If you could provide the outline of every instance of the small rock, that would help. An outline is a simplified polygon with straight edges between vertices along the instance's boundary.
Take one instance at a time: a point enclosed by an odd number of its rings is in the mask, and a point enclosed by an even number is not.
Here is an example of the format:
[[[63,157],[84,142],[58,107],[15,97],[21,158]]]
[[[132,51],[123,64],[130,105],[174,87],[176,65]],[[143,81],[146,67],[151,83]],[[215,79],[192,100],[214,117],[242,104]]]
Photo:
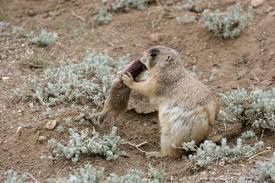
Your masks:
[[[47,122],[45,127],[47,127],[45,128],[51,130],[55,128],[57,124],[57,121],[55,120],[51,120]]]
[[[30,9],[32,10],[27,11],[27,15],[32,17],[33,16],[37,15],[37,14],[34,10]]]
[[[44,18],[45,19],[49,17],[50,15],[48,12],[44,14],[43,13],[42,18]]]
[[[44,136],[39,136],[38,139],[39,142],[41,143],[45,141],[46,141],[47,138]]]
[[[271,147],[266,147],[267,150],[271,150]]]
[[[152,33],[154,34],[150,34],[149,37],[150,41],[155,42],[155,43],[160,41],[161,39],[161,34],[157,33]]]
[[[250,164],[254,164],[256,162],[254,160],[250,160],[249,163]]]
[[[34,105],[31,101],[31,103],[29,103],[29,107],[32,108],[34,107]]]
[[[21,134],[22,132],[22,126],[19,126],[16,131],[17,134]]]
[[[10,79],[10,77],[2,77],[2,80],[6,80]]]
[[[264,0],[252,0],[251,3],[254,8],[256,8],[263,4],[264,2]]]
[[[268,6],[270,7],[266,8],[265,12],[268,13],[272,12],[274,10],[272,6]]]
[[[275,17],[275,11],[273,11],[269,13],[269,15]]]

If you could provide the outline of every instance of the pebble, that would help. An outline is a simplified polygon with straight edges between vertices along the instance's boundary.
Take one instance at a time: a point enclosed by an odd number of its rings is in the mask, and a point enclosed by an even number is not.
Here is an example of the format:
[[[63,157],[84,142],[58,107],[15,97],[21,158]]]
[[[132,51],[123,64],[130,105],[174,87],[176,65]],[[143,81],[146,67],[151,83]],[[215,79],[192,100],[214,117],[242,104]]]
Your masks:
[[[269,13],[273,11],[274,10],[272,6],[270,6],[264,11],[267,13]]]
[[[6,80],[10,79],[10,77],[2,77],[2,80]]]
[[[17,134],[21,134],[22,132],[22,126],[19,126],[16,131]]]
[[[275,11],[273,11],[269,13],[269,15],[275,17]]]
[[[254,8],[256,8],[263,4],[264,2],[264,0],[252,0],[251,3]]]
[[[47,138],[44,136],[40,136],[39,135],[38,140],[40,143],[44,142]]]
[[[160,41],[161,39],[161,34],[157,33],[152,33],[154,34],[150,34],[149,37],[150,41],[155,42],[155,43]]]
[[[37,15],[37,14],[34,10],[30,9],[32,10],[27,11],[27,15],[32,17]]]
[[[29,107],[32,108],[34,107],[34,105],[31,101],[31,103],[29,103]]]
[[[51,130],[55,128],[57,124],[57,121],[55,120],[51,120],[47,122],[45,127],[47,127],[45,128]]]

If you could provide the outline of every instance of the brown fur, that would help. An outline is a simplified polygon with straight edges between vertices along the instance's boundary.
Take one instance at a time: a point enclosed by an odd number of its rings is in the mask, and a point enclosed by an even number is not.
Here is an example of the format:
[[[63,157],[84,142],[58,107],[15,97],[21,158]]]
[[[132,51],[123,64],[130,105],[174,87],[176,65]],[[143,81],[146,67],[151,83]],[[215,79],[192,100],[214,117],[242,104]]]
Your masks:
[[[117,117],[118,117],[127,110],[128,103],[130,95],[130,91],[131,91],[127,86],[123,84],[122,80],[118,77],[113,83],[110,89],[109,94],[104,104],[104,106],[99,118],[99,121],[101,124],[110,112],[113,117],[113,123],[114,123]],[[145,70],[145,66],[138,60],[136,60],[129,63],[122,72],[122,73],[126,73],[128,72],[132,74],[135,79],[139,74]]]
[[[180,146],[185,142],[193,140],[197,143],[200,143],[208,137],[210,129],[210,125],[212,125],[219,110],[219,105],[216,96],[212,93],[208,87],[198,80],[190,76],[183,66],[183,63],[178,53],[173,49],[161,46],[155,46],[146,51],[140,61],[147,66],[149,77],[147,80],[140,82],[135,82],[131,76],[126,74],[122,75],[123,82],[130,88],[143,95],[149,97],[150,101],[157,103],[159,110],[159,117],[161,136],[161,140],[160,144],[161,148],[160,152],[147,153],[149,156],[162,157],[162,156],[177,157],[182,154],[180,150],[172,146]]]

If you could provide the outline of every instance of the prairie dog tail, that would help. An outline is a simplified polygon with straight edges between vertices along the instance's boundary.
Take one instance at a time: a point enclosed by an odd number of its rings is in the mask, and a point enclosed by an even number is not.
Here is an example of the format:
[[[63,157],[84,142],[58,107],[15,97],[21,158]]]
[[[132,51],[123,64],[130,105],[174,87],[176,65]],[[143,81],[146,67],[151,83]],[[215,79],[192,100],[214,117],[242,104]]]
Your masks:
[[[235,125],[231,128],[223,132],[222,134],[211,136],[208,137],[207,140],[210,140],[214,142],[215,143],[220,143],[223,137],[224,138],[229,138],[234,136],[240,134],[242,126],[242,124],[237,124]]]

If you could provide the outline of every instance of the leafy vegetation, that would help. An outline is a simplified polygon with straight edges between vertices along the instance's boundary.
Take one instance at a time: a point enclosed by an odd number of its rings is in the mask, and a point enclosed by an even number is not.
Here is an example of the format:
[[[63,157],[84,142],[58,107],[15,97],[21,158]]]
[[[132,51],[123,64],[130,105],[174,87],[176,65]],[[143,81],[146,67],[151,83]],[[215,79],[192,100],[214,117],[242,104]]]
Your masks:
[[[56,68],[50,68],[45,71],[44,78],[40,80],[30,79],[29,84],[33,92],[33,97],[39,101],[43,105],[48,107],[53,106],[57,104],[62,102],[69,103],[89,103],[91,102],[97,106],[103,106],[104,101],[108,90],[111,84],[112,80],[115,76],[116,72],[122,68],[128,61],[127,57],[123,57],[116,63],[114,63],[113,59],[105,53],[98,53],[92,52],[85,57],[81,63],[74,64],[69,62],[66,64]]]
[[[234,161],[243,158],[247,158],[251,156],[257,152],[259,150],[263,148],[264,144],[261,140],[253,145],[254,146],[247,144],[243,143],[243,139],[239,138],[235,146],[231,147],[227,144],[227,140],[226,139],[222,139],[221,144],[220,146],[212,142],[207,140],[198,147],[196,146],[194,141],[192,141],[188,143],[183,144],[183,148],[184,150],[188,150],[195,151],[195,155],[189,155],[189,159],[196,165],[200,167],[205,167],[212,163],[219,161],[219,163],[222,163],[230,161]]]
[[[130,183],[134,182],[143,183],[164,183],[165,173],[163,170],[159,170],[149,166],[147,174],[139,170],[133,169],[129,170],[125,175],[120,176],[116,175],[118,174],[112,173],[108,176],[106,176],[106,175],[103,168],[98,168],[90,164],[87,164],[80,168],[79,172],[75,172],[67,177],[65,177],[57,179],[48,179],[47,182],[50,183]],[[4,183],[28,183],[31,181],[30,180],[27,175],[18,175],[17,172],[13,171],[9,171],[6,173],[7,175]],[[33,178],[32,182],[37,183],[39,182],[36,180],[29,174],[27,174]]]
[[[223,108],[220,113],[219,120],[223,122],[241,122],[247,124],[251,124],[256,127],[260,127],[266,129],[274,130],[275,124],[275,88],[265,91],[260,89],[252,90],[251,92],[247,92],[245,89],[241,89],[224,93],[225,94],[220,94],[220,101]]]
[[[44,47],[54,43],[57,39],[58,37],[57,33],[53,32],[49,32],[45,29],[42,29],[39,35],[37,35],[37,36],[32,33],[29,35],[30,39],[30,42],[37,45],[41,47]]]
[[[112,19],[112,14],[105,8],[101,8],[98,13],[98,14],[95,15],[93,21],[95,24],[96,25],[100,25],[109,23]]]
[[[5,175],[4,183],[28,183],[32,182],[34,183],[38,183],[38,181],[34,178],[33,177],[33,176],[27,173],[23,174],[20,174],[15,171],[11,170],[9,170],[5,173],[4,177]]]
[[[126,12],[129,11],[130,8],[132,8],[140,10],[145,10],[147,6],[150,1],[151,0],[112,0],[108,2],[106,2],[106,6],[110,8],[108,9],[115,12],[120,11]]]
[[[93,21],[95,25],[100,25],[107,24],[112,20],[113,12],[128,12],[131,8],[140,10],[144,10],[148,7],[147,6],[151,0],[113,0],[109,1],[103,1],[103,5],[102,6],[99,10],[97,14],[93,17]]]
[[[111,160],[116,159],[119,155],[119,151],[118,144],[119,146],[122,142],[122,141],[121,137],[117,135],[117,128],[113,126],[112,132],[109,134],[102,137],[99,134],[99,133],[94,130],[93,129],[92,136],[89,135],[89,133],[88,129],[84,130],[83,130],[79,133],[74,131],[75,130],[71,128],[69,129],[70,139],[65,145],[61,143],[54,139],[49,140],[49,142],[48,142],[52,149],[53,153],[56,158],[65,156],[67,159],[71,159],[73,162],[77,162],[79,160],[79,156],[82,154],[93,155],[100,155],[104,157],[108,160]]]
[[[256,135],[253,131],[249,130],[250,131],[247,131],[243,133],[242,132],[241,138],[244,139],[252,139],[256,137]]]
[[[221,12],[218,10],[213,11],[209,10],[205,10],[203,13],[202,21],[205,28],[206,27],[210,32],[214,32],[214,34],[220,37],[225,38],[235,38],[239,36],[244,30],[245,29],[252,18],[253,13],[253,9],[251,5],[248,8],[246,14],[242,8],[240,3],[236,3],[236,4],[231,6],[227,8],[225,12]]]
[[[271,161],[261,162],[258,161],[256,165],[256,174],[259,175],[260,180],[262,181],[271,182],[269,181],[274,182],[275,180],[275,152],[273,152],[273,155],[271,159],[269,160]]]

